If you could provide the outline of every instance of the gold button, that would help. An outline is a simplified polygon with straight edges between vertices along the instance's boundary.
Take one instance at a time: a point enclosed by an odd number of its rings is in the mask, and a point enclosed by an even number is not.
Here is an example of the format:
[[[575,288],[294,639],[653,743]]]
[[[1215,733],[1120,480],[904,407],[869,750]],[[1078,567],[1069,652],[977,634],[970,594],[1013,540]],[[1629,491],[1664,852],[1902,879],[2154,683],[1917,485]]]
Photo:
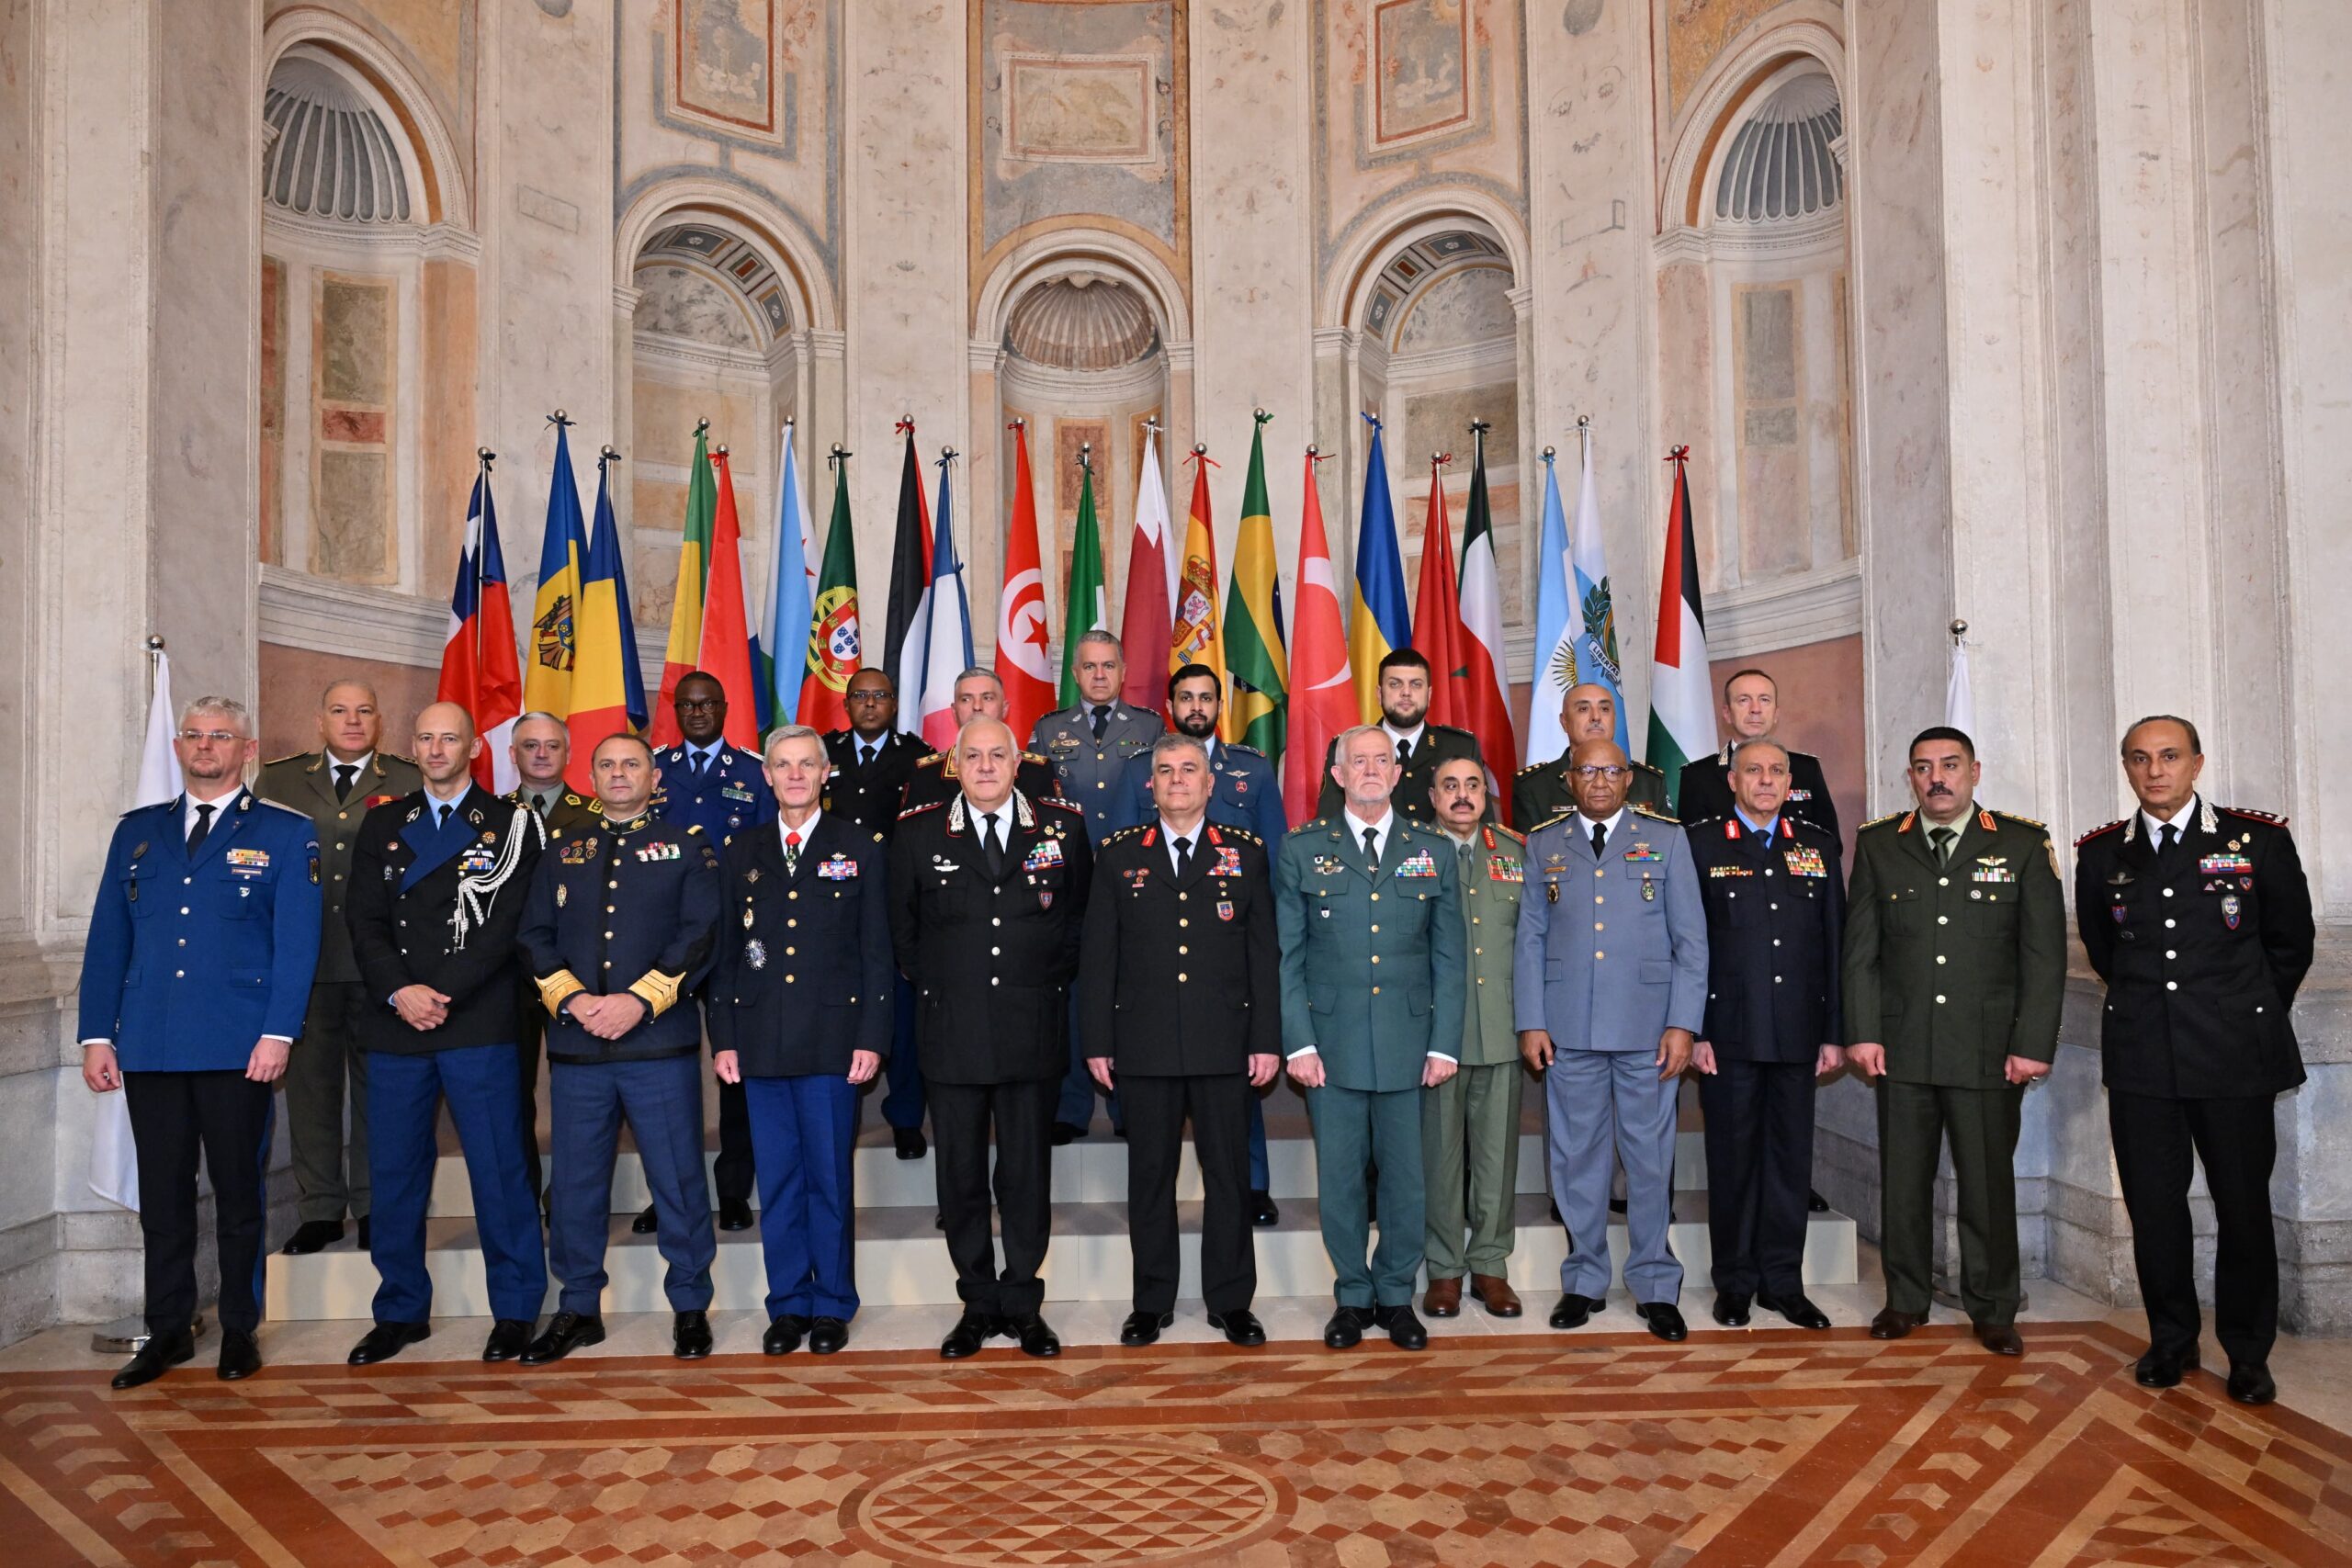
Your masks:
[[[1179,896],[1180,902],[1188,900],[1188,894],[1180,891]]]
[[[1380,961],[1380,956],[1377,954],[1373,954],[1370,961],[1373,964],[1377,964]]]
[[[1948,886],[1951,880],[1947,877],[1939,878],[1939,886]]]
[[[1483,955],[1483,947],[1474,947],[1474,955]]]
[[[1480,985],[1485,984],[1485,976],[1478,976],[1476,979],[1476,983]]]
[[[1597,961],[1604,958],[1605,954],[1600,951],[1596,950],[1595,956]]]
[[[603,933],[605,940],[609,941],[613,939],[614,932],[607,931]]]
[[[616,907],[613,905],[606,905],[606,912],[609,913],[616,912]]]
[[[1180,956],[1189,955],[1189,947],[1181,943],[1178,950]]]
[[[1376,891],[1370,895],[1371,901],[1379,901],[1381,895]]]
[[[1593,928],[1597,932],[1605,930],[1604,922],[1595,921]]]
[[[1377,996],[1380,992],[1380,987],[1376,985],[1372,987],[1372,994]]]
[[[1187,981],[1188,977],[1186,974],[1181,972],[1176,977],[1180,983],[1183,983]]]
[[[1604,869],[1597,867],[1594,874],[1597,878],[1605,874]]]
[[[617,888],[618,885],[617,877],[608,881],[608,887],[613,888]]]
[[[1380,929],[1378,925],[1374,922],[1370,928],[1371,932],[1376,934]]]
[[[1472,922],[1475,925],[1481,923],[1480,917],[1473,916]]]
[[[1605,903],[1605,896],[1595,895],[1594,901],[1597,906]]]
[[[796,955],[796,949],[791,946],[787,946],[785,950],[786,956],[791,956]]]
[[[788,892],[787,898],[797,900],[798,894],[797,889]]]
[[[785,977],[787,984],[792,984],[797,983],[797,976],[787,974]]]
[[[1936,954],[1936,961],[1938,964],[1944,964],[1947,961],[1946,956],[1941,954]]]
[[[1188,919],[1184,918],[1180,918],[1179,923],[1180,929],[1187,928],[1189,924]]]
[[[1945,1003],[1946,999],[1945,996],[1939,994],[1934,998],[1939,1005]]]

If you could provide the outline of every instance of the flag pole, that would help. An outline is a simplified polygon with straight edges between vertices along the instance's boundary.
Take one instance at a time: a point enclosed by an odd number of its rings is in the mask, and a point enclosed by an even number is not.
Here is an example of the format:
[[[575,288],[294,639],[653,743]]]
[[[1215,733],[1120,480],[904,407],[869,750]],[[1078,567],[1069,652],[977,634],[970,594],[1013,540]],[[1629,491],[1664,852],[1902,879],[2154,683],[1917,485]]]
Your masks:
[[[477,671],[481,666],[484,631],[480,609],[486,581],[486,547],[487,529],[483,528],[481,538],[476,540],[473,575],[475,592],[474,638]],[[497,454],[486,446],[478,447],[479,472],[478,480],[481,488],[485,509],[490,505],[488,481]],[[562,411],[558,410],[553,419],[560,424],[568,423]]]

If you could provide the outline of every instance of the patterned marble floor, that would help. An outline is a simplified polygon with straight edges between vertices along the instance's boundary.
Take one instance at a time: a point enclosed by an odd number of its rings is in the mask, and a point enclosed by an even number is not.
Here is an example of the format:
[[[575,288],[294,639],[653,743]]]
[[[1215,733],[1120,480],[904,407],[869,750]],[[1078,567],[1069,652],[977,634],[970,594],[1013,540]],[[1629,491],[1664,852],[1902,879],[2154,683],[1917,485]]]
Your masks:
[[[2161,1395],[2131,1382],[2134,1336],[2113,1324],[2038,1324],[2021,1362],[1989,1358],[1956,1325],[1882,1346],[1857,1328],[1702,1333],[1677,1347],[1628,1332],[1456,1334],[1418,1357],[1381,1346],[1345,1355],[1287,1340],[1248,1353],[1216,1344],[1074,1348],[1053,1363],[999,1350],[953,1367],[920,1351],[858,1348],[831,1359],[606,1357],[537,1371],[424,1359],[368,1369],[278,1364],[247,1383],[221,1384],[198,1367],[119,1396],[85,1371],[0,1371],[0,1536],[7,1563],[646,1564],[768,1561],[854,1564],[1205,1563],[1328,1565],[1671,1563],[2352,1563],[2352,1440],[2295,1412],[2233,1407],[2211,1373]]]

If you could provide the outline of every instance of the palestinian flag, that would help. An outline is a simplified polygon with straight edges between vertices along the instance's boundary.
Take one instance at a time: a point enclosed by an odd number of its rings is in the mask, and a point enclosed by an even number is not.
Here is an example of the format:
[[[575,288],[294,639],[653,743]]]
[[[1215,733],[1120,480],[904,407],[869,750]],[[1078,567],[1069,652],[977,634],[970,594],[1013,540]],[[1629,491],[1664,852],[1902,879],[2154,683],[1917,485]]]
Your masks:
[[[1687,762],[1713,752],[1714,729],[1710,672],[1686,471],[1689,447],[1677,446],[1667,460],[1676,467],[1661,575],[1661,593],[1650,687],[1650,709],[1645,761],[1664,773],[1669,811],[1677,808],[1680,771]]]

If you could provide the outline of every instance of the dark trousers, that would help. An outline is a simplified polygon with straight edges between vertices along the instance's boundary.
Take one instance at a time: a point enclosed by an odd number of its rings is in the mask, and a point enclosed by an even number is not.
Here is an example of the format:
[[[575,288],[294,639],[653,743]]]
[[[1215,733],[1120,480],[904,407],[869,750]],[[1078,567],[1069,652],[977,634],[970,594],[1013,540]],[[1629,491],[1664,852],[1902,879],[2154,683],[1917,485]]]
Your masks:
[[[1704,1121],[1713,1284],[1718,1292],[1783,1297],[1802,1294],[1815,1122],[1813,1064],[1736,1060],[1717,1054],[1718,1072],[1699,1077],[1698,1090]]]
[[[1121,1095],[1117,1089],[1105,1090],[1093,1079],[1086,1062],[1087,1044],[1081,1038],[1076,987],[1072,987],[1069,1001],[1069,1055],[1067,1071],[1059,1085],[1054,1120],[1083,1129],[1091,1125],[1095,1094],[1102,1093],[1114,1130],[1124,1133],[1125,1122]]]
[[[1882,1254],[1890,1308],[1925,1317],[1930,1307],[1934,1230],[1933,1190],[1941,1144],[1949,1135],[1956,1178],[1962,1303],[1973,1322],[1984,1327],[2012,1325],[2022,1292],[2016,1221],[2014,1162],[2023,1089],[2006,1084],[1985,1089],[1931,1086],[1882,1078],[1878,1087],[1883,1198]]]
[[[917,1049],[913,986],[903,976],[896,976],[894,1002],[894,1032],[892,1051],[887,1069],[888,1089],[881,1099],[881,1111],[888,1125],[899,1130],[919,1130],[924,1122],[925,1094]]]
[[[2277,1334],[2278,1283],[2269,1188],[2276,1154],[2274,1100],[2269,1096],[2201,1100],[2151,1097],[2109,1090],[2109,1120],[2118,1174],[2133,1232],[2134,1255],[2155,1350],[2193,1360],[2202,1325],[2196,1290],[2189,1189],[2193,1158],[2204,1168],[2216,1221],[2214,1315],[2217,1338],[2233,1364],[2266,1364]]]
[[[1306,1091],[1317,1164],[1321,1235],[1335,1272],[1336,1304],[1362,1309],[1410,1304],[1422,1266],[1426,1219],[1419,1088],[1385,1092],[1327,1087]],[[1376,1190],[1380,1239],[1372,1244],[1372,1201]]]
[[[1179,1289],[1180,1245],[1175,1191],[1186,1118],[1190,1117],[1204,1193],[1200,1266],[1202,1294],[1210,1312],[1222,1314],[1250,1307],[1256,1283],[1253,1232],[1248,1199],[1248,1111],[1256,1096],[1244,1072],[1173,1077],[1119,1076],[1128,1137],[1128,1213],[1133,1257],[1135,1309],[1156,1314],[1172,1311]]]
[[[639,1152],[656,1214],[658,1247],[668,1266],[664,1291],[673,1311],[707,1310],[712,1301],[716,1235],[703,1160],[701,1084],[705,1068],[698,1053],[647,1061],[550,1064],[551,1147],[548,1264],[560,1283],[560,1308],[597,1316],[608,1278],[604,1259],[610,1229],[612,1184],[619,1128],[625,1118]]]
[[[535,1321],[544,1303],[548,1280],[535,1201],[529,1190],[516,1107],[516,1047],[491,1044],[414,1054],[370,1052],[370,1158],[376,1206],[371,1220],[371,1258],[381,1278],[372,1312],[378,1323],[423,1323],[430,1316],[432,1288],[426,1263],[426,1220],[438,1152],[435,1125],[439,1105],[446,1099],[463,1149],[493,1315],[501,1319]]]
[[[371,1212],[368,1140],[368,1053],[357,1044],[356,1031],[360,1010],[372,1005],[365,996],[366,986],[356,981],[318,983],[312,987],[302,1036],[292,1047],[284,1077],[291,1160],[298,1195],[298,1218],[304,1222],[367,1218]],[[345,1123],[346,1088],[349,1109],[348,1129]]]
[[[718,1150],[712,1167],[711,1180],[717,1199],[749,1201],[755,1184],[755,1156],[748,1106],[743,1085],[716,1080],[718,1089]]]
[[[1050,1235],[1051,1123],[1060,1087],[1057,1080],[1042,1079],[988,1085],[944,1083],[933,1078],[927,1084],[940,1209],[960,1299],[972,1310],[1010,1318],[1032,1317],[1041,1310],[1044,1286],[1038,1276]],[[991,1190],[1004,1252],[1001,1271],[998,1269],[989,1213]],[[992,1127],[995,1158],[992,1182],[989,1167]]]
[[[526,1178],[535,1205],[543,1198],[546,1188],[544,1163],[537,1132],[537,1094],[547,1015],[536,986],[526,982],[520,1007],[517,1054],[520,1134]]]
[[[761,1235],[767,1283],[766,1309],[770,1319],[782,1316],[853,1318],[860,1303],[854,1286],[853,1163],[859,1090],[842,1074],[748,1077],[743,1082],[758,1178]]]
[[[130,1071],[122,1076],[138,1163],[145,1275],[145,1323],[151,1334],[187,1333],[197,1312],[198,1174],[199,1151],[211,1180],[216,1207],[216,1237],[221,1280],[218,1312],[222,1329],[252,1333],[260,1322],[263,1284],[266,1179],[275,1106],[273,1085],[248,1080],[242,1071]]]

